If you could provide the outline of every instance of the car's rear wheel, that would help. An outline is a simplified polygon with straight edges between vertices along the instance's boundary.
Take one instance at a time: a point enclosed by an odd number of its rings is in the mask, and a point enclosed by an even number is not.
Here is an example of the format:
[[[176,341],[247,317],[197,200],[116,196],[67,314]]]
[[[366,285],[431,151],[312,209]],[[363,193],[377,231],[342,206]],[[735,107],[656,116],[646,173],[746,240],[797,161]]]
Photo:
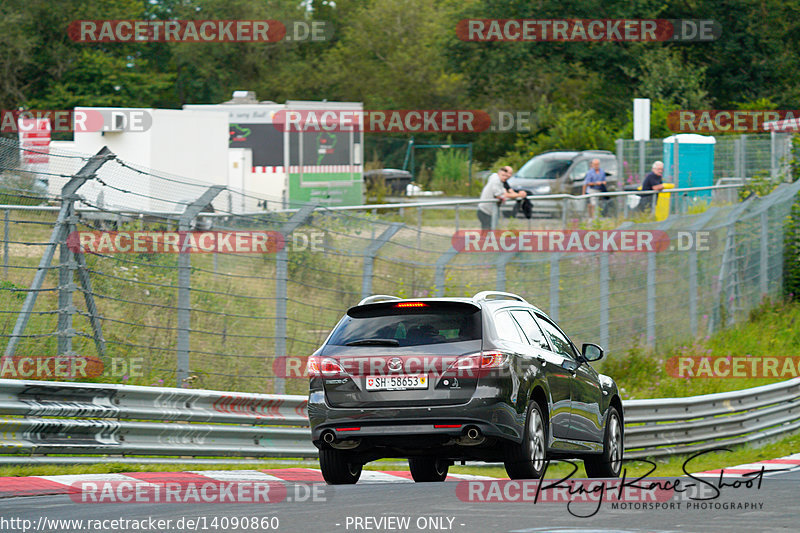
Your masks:
[[[411,457],[408,459],[410,472],[415,482],[440,482],[446,479],[449,468],[449,462],[445,460],[427,456],[421,457]]]
[[[524,435],[521,444],[508,444],[506,450],[506,458],[504,463],[507,474],[512,479],[540,479],[544,473],[547,453],[546,449],[547,441],[547,426],[540,406],[537,402],[531,401],[528,410]]]
[[[622,463],[623,448],[623,427],[618,413],[615,407],[610,407],[605,431],[603,453],[599,455],[588,457],[584,460],[584,466],[588,477],[593,478],[609,477],[614,478],[619,477]]]
[[[355,484],[358,480],[361,474],[362,468],[362,464],[356,460],[352,455],[342,451],[329,448],[324,448],[319,450],[320,467],[324,480],[329,484],[333,485],[342,484]]]

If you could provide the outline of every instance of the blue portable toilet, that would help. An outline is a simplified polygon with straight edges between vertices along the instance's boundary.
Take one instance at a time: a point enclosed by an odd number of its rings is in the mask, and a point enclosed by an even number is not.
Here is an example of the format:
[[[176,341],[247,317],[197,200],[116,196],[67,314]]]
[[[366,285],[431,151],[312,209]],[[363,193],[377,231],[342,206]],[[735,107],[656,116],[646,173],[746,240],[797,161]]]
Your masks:
[[[663,140],[664,168],[663,181],[674,183],[676,188],[700,187],[713,185],[714,161],[714,146],[716,142],[714,137],[695,134],[679,134],[668,137]],[[710,199],[712,195],[712,190],[706,190],[687,193],[688,197]],[[678,170],[677,177],[675,170],[676,154],[677,153]]]

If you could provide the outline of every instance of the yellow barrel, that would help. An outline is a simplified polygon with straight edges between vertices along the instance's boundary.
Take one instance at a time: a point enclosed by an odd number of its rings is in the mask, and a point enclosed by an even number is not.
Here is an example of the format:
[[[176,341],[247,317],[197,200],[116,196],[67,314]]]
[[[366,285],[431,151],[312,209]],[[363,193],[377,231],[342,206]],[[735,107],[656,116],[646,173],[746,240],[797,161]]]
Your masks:
[[[671,194],[667,192],[662,192],[657,194],[657,199],[655,211],[655,217],[658,222],[668,218],[670,210],[670,198]],[[671,183],[664,183],[664,190],[675,188],[675,185]]]

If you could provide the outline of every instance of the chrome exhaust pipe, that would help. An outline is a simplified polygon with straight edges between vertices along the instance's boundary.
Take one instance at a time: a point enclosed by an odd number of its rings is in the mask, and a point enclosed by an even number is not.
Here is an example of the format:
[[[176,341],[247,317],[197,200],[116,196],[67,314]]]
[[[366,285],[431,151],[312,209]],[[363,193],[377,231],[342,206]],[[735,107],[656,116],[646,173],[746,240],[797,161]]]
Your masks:
[[[464,434],[456,439],[456,444],[464,446],[474,446],[482,444],[486,439],[482,434],[480,430],[475,426],[469,426],[465,428]]]
[[[327,430],[323,432],[322,436],[322,440],[328,444],[334,443],[335,439],[335,435],[333,431],[331,430]]]

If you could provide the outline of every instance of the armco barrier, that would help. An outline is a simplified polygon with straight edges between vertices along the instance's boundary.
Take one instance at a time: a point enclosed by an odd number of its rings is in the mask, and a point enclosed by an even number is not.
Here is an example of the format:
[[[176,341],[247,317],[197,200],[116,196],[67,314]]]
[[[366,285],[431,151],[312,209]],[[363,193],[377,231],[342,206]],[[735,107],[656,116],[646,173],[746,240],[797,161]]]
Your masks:
[[[800,377],[788,381],[737,391],[681,398],[633,400],[623,402],[625,421],[625,457],[630,458],[653,457],[689,453],[770,439],[800,429]]]
[[[314,457],[318,454],[309,437],[305,396],[252,394],[217,391],[83,383],[70,383],[0,379],[0,454],[0,463],[19,463],[20,455],[35,456],[36,463],[64,461],[65,457],[78,455],[183,457],[187,463],[198,457]],[[624,402],[626,458],[656,457],[695,452],[776,437],[800,428],[800,378],[740,391],[682,398],[631,400]]]
[[[98,384],[11,380],[2,379],[0,383],[0,447],[0,453],[91,455],[143,455],[201,457],[316,457],[316,448],[310,443],[306,411],[306,398],[302,396],[284,396],[183,389]],[[10,458],[0,456],[0,463]]]

